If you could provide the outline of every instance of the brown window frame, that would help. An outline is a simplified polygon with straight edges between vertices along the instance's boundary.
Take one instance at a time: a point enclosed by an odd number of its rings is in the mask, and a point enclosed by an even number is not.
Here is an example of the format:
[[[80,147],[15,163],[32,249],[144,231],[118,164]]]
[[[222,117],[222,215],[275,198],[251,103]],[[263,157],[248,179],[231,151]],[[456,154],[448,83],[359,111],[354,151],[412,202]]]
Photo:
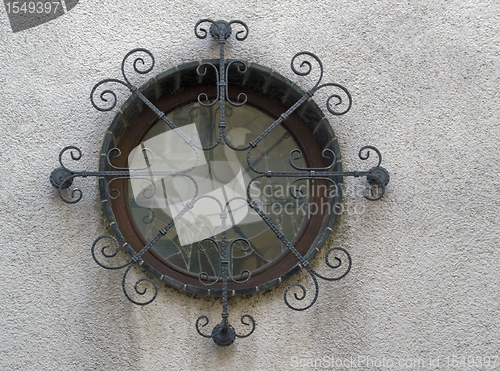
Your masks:
[[[228,91],[230,100],[236,101],[239,93],[244,93],[248,97],[247,104],[260,110],[276,119],[292,104],[295,96],[299,98],[303,92],[286,79],[261,66],[250,64],[248,69],[249,77],[245,80],[228,78],[230,83]],[[199,94],[205,92],[210,100],[216,98],[216,85],[210,81],[210,76],[194,78],[197,64],[191,63],[167,72],[150,81],[140,89],[153,103],[159,110],[167,114],[177,108],[196,102]],[[329,160],[323,157],[322,150],[326,148],[332,149],[340,160],[340,151],[331,127],[314,101],[310,100],[287,118],[282,125],[293,137],[302,151],[308,167],[320,168],[328,165]],[[139,99],[133,96],[124,105],[121,112],[115,118],[104,141],[102,152],[103,156],[113,147],[120,148],[121,155],[113,160],[114,166],[127,167],[126,161],[131,150],[136,147],[146,134],[158,121],[157,115],[148,108],[143,106]],[[113,182],[113,188],[118,190],[122,196],[115,199],[110,198],[106,190],[106,183],[111,179],[100,179],[101,196],[105,212],[119,242],[131,253],[140,251],[146,243],[131,216],[130,205],[128,201],[128,181]],[[300,269],[297,259],[288,249],[270,263],[252,272],[252,276],[249,281],[243,284],[228,283],[228,288],[235,296],[264,290],[274,286],[289,278]],[[200,294],[221,295],[221,283],[208,288],[199,282],[198,275],[184,271],[162,259],[154,250],[150,250],[142,256],[142,266],[156,277],[177,288]],[[324,244],[332,229],[338,214],[334,212],[329,215],[315,214],[308,220],[304,230],[293,242],[297,251],[309,261]],[[339,186],[337,197],[322,202],[330,202],[334,211],[341,200],[341,191],[342,177],[338,176],[334,179]],[[99,170],[112,170],[102,157]],[[323,196],[315,194],[308,201],[320,203]],[[337,161],[332,170],[341,172],[341,161]],[[317,186],[326,185],[327,181],[315,180]]]

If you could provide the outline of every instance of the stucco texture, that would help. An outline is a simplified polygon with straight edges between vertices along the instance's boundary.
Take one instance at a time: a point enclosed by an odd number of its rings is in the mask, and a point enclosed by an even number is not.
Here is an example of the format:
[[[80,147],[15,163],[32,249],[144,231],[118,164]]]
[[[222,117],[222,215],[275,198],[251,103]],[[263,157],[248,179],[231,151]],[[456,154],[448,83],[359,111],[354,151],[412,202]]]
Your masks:
[[[82,1],[66,14],[39,26],[13,34],[5,11],[0,11],[0,143],[0,223],[1,227],[0,368],[4,370],[225,370],[352,369],[390,369],[388,359],[394,362],[392,369],[498,369],[500,364],[499,252],[500,162],[497,157],[500,134],[500,4],[496,1],[275,1],[243,2],[225,1]],[[353,259],[352,271],[340,282],[321,282],[318,302],[306,312],[291,312],[283,302],[284,284],[264,293],[230,299],[229,307],[232,323],[247,312],[257,321],[255,334],[224,349],[198,335],[193,324],[199,315],[209,315],[214,323],[220,318],[220,299],[191,296],[159,283],[158,299],[143,308],[129,303],[121,291],[121,272],[103,270],[93,262],[89,249],[96,236],[108,233],[95,178],[76,181],[85,194],[75,206],[63,203],[48,180],[60,150],[68,144],[82,148],[81,169],[96,170],[103,137],[116,111],[103,113],[93,109],[88,96],[93,85],[104,78],[120,78],[121,59],[132,48],[143,47],[153,51],[157,64],[149,76],[134,76],[133,84],[141,85],[151,77],[181,63],[218,56],[217,44],[194,38],[193,27],[200,18],[243,20],[251,30],[245,42],[229,41],[226,56],[271,67],[307,90],[314,80],[293,75],[289,61],[296,52],[307,50],[321,57],[325,71],[324,81],[343,84],[352,93],[353,107],[345,116],[328,117],[339,141],[345,170],[363,170],[373,165],[357,158],[359,148],[369,144],[378,147],[391,177],[384,199],[373,203],[347,191],[343,200],[345,209],[327,245],[346,247]],[[287,282],[313,287],[308,275],[302,272]],[[321,273],[328,274],[322,252],[311,265]],[[366,363],[327,364],[315,361],[358,360]],[[320,92],[314,99],[324,108],[328,92]],[[117,89],[121,105],[131,92]],[[347,185],[363,184],[361,178],[347,180]],[[139,268],[131,270],[140,278],[143,273]],[[486,366],[487,357],[497,361]]]

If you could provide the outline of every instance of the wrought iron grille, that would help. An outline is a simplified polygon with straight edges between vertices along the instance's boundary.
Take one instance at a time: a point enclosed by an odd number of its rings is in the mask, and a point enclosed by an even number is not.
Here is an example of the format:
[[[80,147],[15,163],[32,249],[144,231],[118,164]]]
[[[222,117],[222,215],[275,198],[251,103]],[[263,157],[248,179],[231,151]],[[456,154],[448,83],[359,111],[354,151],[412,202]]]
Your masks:
[[[180,211],[138,252],[133,253],[130,260],[123,264],[111,265],[105,260],[116,257],[121,245],[113,235],[104,235],[97,238],[91,248],[92,257],[102,268],[116,270],[125,269],[122,281],[123,292],[130,301],[138,305],[146,305],[155,300],[159,289],[152,279],[144,277],[134,284],[135,293],[147,299],[139,302],[129,295],[125,281],[132,267],[143,262],[142,257],[187,213],[200,202],[209,200],[217,210],[220,221],[220,242],[212,236],[199,240],[198,248],[202,253],[209,247],[217,251],[219,263],[218,273],[214,278],[206,272],[199,273],[198,278],[201,284],[209,288],[218,283],[222,285],[222,320],[209,332],[204,331],[210,320],[204,314],[196,320],[195,328],[201,336],[212,339],[217,345],[226,346],[232,344],[237,337],[244,339],[255,331],[255,320],[250,314],[243,314],[241,321],[248,331],[238,334],[228,320],[228,281],[239,285],[248,282],[253,273],[245,268],[237,278],[231,273],[228,252],[235,247],[244,252],[251,248],[251,242],[245,237],[228,240],[226,233],[228,217],[233,203],[237,201],[246,203],[296,258],[299,265],[307,270],[314,284],[313,294],[309,296],[304,285],[297,283],[291,284],[284,290],[284,302],[291,310],[302,311],[308,309],[317,301],[319,290],[318,279],[332,281],[341,279],[350,271],[351,258],[347,250],[339,247],[330,248],[325,255],[326,266],[335,271],[342,266],[342,274],[332,277],[328,277],[318,273],[310,265],[308,261],[294,246],[251,195],[250,189],[253,183],[264,178],[293,178],[288,190],[294,198],[301,198],[306,196],[292,186],[299,181],[324,181],[335,187],[339,186],[335,180],[340,176],[366,177],[368,182],[366,198],[374,202],[383,197],[390,174],[381,166],[382,156],[374,146],[364,146],[359,150],[360,160],[367,160],[372,150],[377,156],[377,164],[366,171],[336,171],[337,156],[331,149],[324,149],[321,154],[328,165],[321,167],[305,167],[297,165],[297,160],[304,156],[300,148],[289,152],[288,161],[294,171],[259,170],[252,161],[250,156],[258,148],[258,144],[319,90],[325,88],[335,89],[326,102],[327,109],[333,116],[343,115],[351,108],[352,98],[347,89],[337,83],[322,83],[323,67],[321,60],[311,52],[300,52],[293,57],[291,63],[292,71],[299,76],[309,75],[313,69],[313,63],[317,64],[319,78],[313,87],[309,90],[258,136],[243,146],[234,145],[226,132],[226,104],[235,107],[244,106],[247,101],[246,93],[240,93],[235,101],[229,98],[227,77],[230,67],[236,68],[243,75],[247,70],[247,63],[237,60],[225,61],[225,42],[233,33],[233,28],[239,29],[234,36],[237,41],[246,40],[249,31],[247,25],[240,21],[215,21],[204,19],[196,23],[194,31],[197,38],[205,40],[209,36],[219,44],[219,65],[204,63],[198,66],[197,73],[202,77],[210,69],[216,73],[217,97],[211,101],[206,93],[198,94],[197,101],[201,106],[208,107],[219,103],[218,137],[211,145],[203,147],[193,136],[188,135],[151,102],[127,77],[126,62],[133,58],[133,70],[139,74],[148,74],[154,68],[154,56],[150,51],[141,48],[133,50],[126,54],[121,65],[123,80],[110,78],[101,81],[94,86],[91,93],[91,103],[98,111],[111,111],[117,104],[117,95],[112,89],[102,87],[112,83],[125,86],[150,109],[175,133],[177,139],[190,149],[195,162],[183,169],[154,170],[152,166],[157,159],[149,148],[142,148],[140,155],[145,159],[146,166],[136,168],[115,166],[112,161],[121,155],[119,148],[112,148],[106,155],[107,166],[111,169],[106,171],[73,170],[65,164],[65,156],[76,162],[81,159],[82,151],[73,145],[63,148],[59,155],[60,167],[53,170],[50,180],[64,202],[71,204],[79,202],[84,194],[79,188],[71,189],[74,178],[96,177],[105,179],[107,198],[116,199],[121,193],[111,188],[112,182],[142,179],[150,184],[143,191],[144,198],[151,198],[159,191],[152,177],[182,178],[191,184],[194,190],[192,197],[181,205]],[[219,146],[226,146],[236,152],[246,151],[247,166],[254,175],[246,186],[246,195],[234,197],[224,202],[209,194],[199,194],[199,187],[193,173],[203,154]],[[344,261],[336,256],[330,259],[338,251],[345,256]],[[297,306],[299,302],[307,302],[305,306]],[[332,197],[325,192],[325,198]]]

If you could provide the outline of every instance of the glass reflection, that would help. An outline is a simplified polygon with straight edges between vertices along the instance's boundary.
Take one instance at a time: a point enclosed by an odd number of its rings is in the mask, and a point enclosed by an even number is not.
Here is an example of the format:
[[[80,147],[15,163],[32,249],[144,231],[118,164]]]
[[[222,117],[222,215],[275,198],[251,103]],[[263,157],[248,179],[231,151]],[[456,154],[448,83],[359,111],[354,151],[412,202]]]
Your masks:
[[[214,149],[206,151],[196,151],[162,121],[158,121],[129,155],[129,168],[136,169],[147,167],[152,174],[148,177],[134,177],[132,171],[129,186],[129,202],[136,227],[146,242],[154,237],[158,231],[175,218],[196,195],[196,184],[198,188],[198,196],[205,196],[183,215],[175,219],[175,226],[154,245],[153,251],[157,256],[184,271],[196,274],[204,272],[217,277],[219,270],[219,253],[214,245],[204,240],[211,237],[220,243],[222,228],[218,200],[223,206],[230,200],[226,222],[227,243],[239,238],[247,238],[251,245],[236,241],[228,250],[231,275],[238,276],[242,270],[254,271],[264,266],[278,257],[286,248],[282,243],[246,202],[247,185],[256,174],[248,168],[246,151],[234,151],[222,143]],[[288,189],[291,179],[283,178],[261,178],[251,184],[250,195],[291,242],[299,235],[306,223],[307,197],[300,199],[293,198]],[[214,143],[218,136],[218,104],[208,108],[194,103],[175,110],[167,115],[193,142],[196,147],[207,147]],[[289,152],[298,147],[297,143],[283,127],[279,126],[264,139],[251,153],[251,164],[260,171],[294,171],[288,161]],[[236,111],[226,107],[226,130],[228,138],[234,146],[242,148],[274,122],[273,118],[250,106],[241,106]],[[189,176],[172,176],[167,174],[175,170],[185,171]],[[298,166],[307,166],[302,158],[296,161]]]

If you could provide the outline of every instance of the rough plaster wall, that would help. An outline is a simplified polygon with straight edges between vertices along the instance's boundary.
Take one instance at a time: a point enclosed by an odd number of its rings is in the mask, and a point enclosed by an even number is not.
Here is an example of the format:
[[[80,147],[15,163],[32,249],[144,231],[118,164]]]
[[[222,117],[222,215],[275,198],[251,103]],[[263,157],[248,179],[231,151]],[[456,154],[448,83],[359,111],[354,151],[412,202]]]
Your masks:
[[[362,357],[426,361],[440,359],[439,369],[448,370],[445,356],[500,356],[498,247],[499,163],[497,158],[500,68],[500,4],[495,1],[262,1],[251,3],[227,1],[83,1],[67,14],[49,23],[13,34],[4,11],[0,11],[0,123],[2,130],[0,153],[1,294],[0,305],[0,369],[134,369],[187,369],[254,370],[294,368],[290,358],[313,359],[327,356],[342,359]],[[282,300],[284,285],[260,295],[230,301],[232,320],[248,312],[258,321],[254,335],[222,349],[195,333],[194,320],[204,313],[216,321],[221,309],[218,299],[192,297],[160,285],[158,299],[146,308],[129,304],[120,290],[121,273],[99,269],[88,252],[94,238],[106,232],[95,180],[78,180],[85,196],[79,204],[68,206],[61,201],[47,180],[62,146],[74,144],[84,151],[81,168],[96,169],[102,137],[114,113],[99,113],[91,107],[88,97],[91,87],[102,78],[118,77],[122,56],[133,47],[148,47],[157,58],[156,74],[182,62],[217,56],[217,48],[193,37],[193,24],[200,18],[241,19],[250,26],[250,35],[244,43],[230,42],[227,56],[269,65],[306,89],[312,80],[295,77],[288,66],[292,55],[305,49],[317,54],[325,65],[325,80],[341,83],[351,91],[355,104],[346,116],[330,119],[340,143],[345,169],[364,169],[371,165],[357,159],[357,149],[370,143],[383,153],[383,165],[391,172],[391,182],[382,201],[372,203],[348,193],[343,201],[350,211],[343,214],[330,244],[348,248],[354,261],[351,273],[338,283],[321,282],[318,303],[304,314],[288,310]],[[308,277],[302,273],[293,280],[309,285]],[[314,267],[327,274],[321,260],[315,260]],[[315,99],[324,106],[326,91]],[[137,77],[134,82],[140,85],[147,78]]]

